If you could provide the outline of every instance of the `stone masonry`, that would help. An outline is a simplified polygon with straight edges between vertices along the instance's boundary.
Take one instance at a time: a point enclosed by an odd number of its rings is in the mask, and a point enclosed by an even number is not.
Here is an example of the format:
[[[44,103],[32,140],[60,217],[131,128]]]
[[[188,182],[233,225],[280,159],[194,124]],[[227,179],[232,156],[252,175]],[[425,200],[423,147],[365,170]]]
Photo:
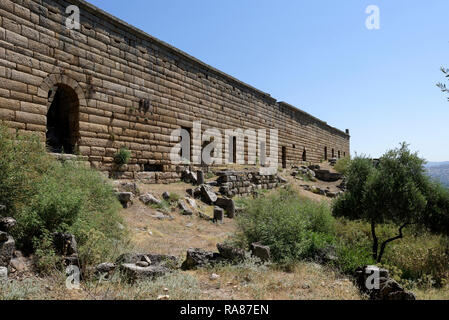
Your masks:
[[[178,181],[181,169],[171,164],[169,153],[175,142],[170,142],[170,134],[175,129],[192,127],[193,121],[202,121],[202,131],[212,127],[221,130],[238,128],[259,129],[279,129],[279,164],[290,167],[303,161],[316,162],[329,158],[349,155],[350,149],[349,131],[343,132],[314,117],[244,83],[133,27],[84,1],[78,0],[0,0],[0,119],[15,131],[38,134],[55,152],[76,153],[89,161],[92,167],[119,178],[137,178],[150,183]],[[69,30],[66,26],[66,9],[70,4],[80,7],[81,25],[80,30]],[[118,168],[114,163],[114,155],[123,147],[132,151],[132,157],[128,165]],[[236,151],[245,153],[245,145],[237,145]]]

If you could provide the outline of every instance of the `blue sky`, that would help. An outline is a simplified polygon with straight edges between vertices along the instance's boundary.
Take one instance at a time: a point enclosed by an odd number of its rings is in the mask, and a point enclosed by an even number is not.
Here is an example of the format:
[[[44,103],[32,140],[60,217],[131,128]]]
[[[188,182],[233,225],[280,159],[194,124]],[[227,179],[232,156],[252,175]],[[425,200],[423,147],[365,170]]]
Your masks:
[[[351,151],[376,157],[405,140],[423,157],[431,161],[449,160],[449,102],[434,84],[444,79],[439,66],[449,66],[449,0],[443,0],[339,0],[157,0],[87,0],[95,5],[156,37],[253,86],[272,95],[276,99],[296,106],[340,129],[351,129]],[[365,26],[367,5],[377,5],[380,9],[380,30],[368,30]]]

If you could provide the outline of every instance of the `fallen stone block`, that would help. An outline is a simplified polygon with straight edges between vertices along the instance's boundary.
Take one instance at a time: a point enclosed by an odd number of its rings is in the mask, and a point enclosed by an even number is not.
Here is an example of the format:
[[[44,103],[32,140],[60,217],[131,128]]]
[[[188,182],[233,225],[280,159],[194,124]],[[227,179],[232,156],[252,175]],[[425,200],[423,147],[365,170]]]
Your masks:
[[[5,218],[0,218],[0,231],[7,232],[14,228],[17,223],[16,220],[10,217],[3,217]]]
[[[314,170],[316,178],[319,180],[327,182],[335,182],[343,178],[342,174],[337,173],[333,173],[328,170]]]
[[[177,257],[168,255],[163,255],[139,253],[127,253],[122,255],[115,261],[116,265],[125,264],[135,264],[139,262],[139,261],[143,261],[150,262],[151,265],[156,265],[163,266],[169,268],[174,268],[178,265],[178,261]]]
[[[197,173],[197,184],[200,185],[204,184],[205,183],[205,179],[204,172],[202,170],[198,170]]]
[[[117,194],[118,199],[124,208],[126,209],[130,207],[132,205],[133,193],[129,192],[121,192]]]
[[[218,198],[216,194],[211,189],[208,185],[203,185],[205,184],[201,185],[201,191],[204,201],[209,204],[214,204],[217,200]]]
[[[261,245],[260,243],[254,243],[251,245],[251,249],[252,255],[256,257],[265,262],[268,261],[272,260],[271,259],[270,247]]]
[[[181,267],[184,270],[193,270],[198,268],[207,266],[215,264],[224,260],[219,253],[209,252],[196,248],[198,249],[189,249],[187,252],[187,256]]]
[[[167,201],[171,200],[170,199],[170,193],[168,192],[164,192],[162,195],[163,199]]]
[[[216,206],[215,208],[214,206],[214,221],[219,223],[223,223],[224,219],[224,210],[221,208]]]
[[[158,277],[161,277],[171,272],[172,270],[168,268],[161,266],[153,266],[141,267],[134,264],[123,264],[120,266],[120,270],[127,281],[133,283],[137,281],[144,280],[152,280]]]
[[[239,261],[243,261],[245,258],[245,251],[239,248],[236,248],[226,244],[222,244],[218,243],[217,248],[221,256],[227,260],[233,261],[235,262]]]
[[[162,202],[151,194],[149,193],[142,195],[139,198],[140,201],[146,205],[153,204],[160,205]]]
[[[180,210],[181,208],[181,213],[184,215],[193,215],[193,211],[188,207],[185,201],[181,200],[178,202],[178,206]]]
[[[227,213],[228,218],[232,219],[235,218],[236,211],[235,207],[235,203],[234,200],[227,198],[217,198],[217,201],[214,203],[218,206],[226,210],[226,215]]]
[[[97,266],[96,265],[95,271],[100,274],[110,273],[114,271],[115,271],[116,267],[117,267],[115,263],[105,262],[107,263],[102,263]]]

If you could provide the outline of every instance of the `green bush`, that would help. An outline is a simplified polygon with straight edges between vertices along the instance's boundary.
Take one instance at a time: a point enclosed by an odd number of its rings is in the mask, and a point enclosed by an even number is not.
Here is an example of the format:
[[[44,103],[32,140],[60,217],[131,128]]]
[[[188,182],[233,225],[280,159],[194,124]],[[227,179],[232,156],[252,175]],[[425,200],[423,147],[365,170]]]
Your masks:
[[[431,181],[425,173],[424,165],[425,161],[410,151],[407,144],[402,143],[400,147],[389,151],[381,157],[379,164],[375,167],[372,160],[364,157],[358,157],[351,161],[346,171],[347,192],[334,202],[333,213],[337,216],[347,217],[353,219],[367,221],[371,226],[373,258],[380,264],[387,248],[395,241],[402,239],[406,230],[411,228],[424,230],[428,229],[435,232],[449,235],[449,193]],[[385,239],[379,239],[377,229],[380,224],[395,224],[397,230],[395,234]]]
[[[349,166],[351,160],[352,159],[348,156],[338,160],[334,167],[335,170],[339,173],[344,174],[342,175],[346,174],[346,172]]]
[[[262,198],[245,201],[245,213],[240,215],[237,221],[239,230],[236,240],[239,244],[247,248],[254,242],[259,242],[270,247],[273,259],[278,262],[285,263],[296,260],[312,258],[318,249],[320,249],[333,242],[334,219],[331,215],[329,207],[325,203],[320,204],[298,197],[292,190],[283,190],[278,193]]]
[[[120,228],[121,219],[119,215],[120,205],[114,193],[112,185],[101,174],[74,161],[59,162],[47,154],[45,148],[35,136],[19,136],[9,133],[6,128],[0,125],[0,204],[7,205],[7,211],[2,215],[14,217],[18,222],[12,233],[16,240],[18,248],[28,253],[35,252],[37,256],[42,258],[43,265],[52,260],[53,253],[48,239],[52,232],[73,233],[77,240],[81,262],[85,265],[98,262],[103,258],[113,252],[126,236]],[[88,244],[90,255],[97,258],[88,260],[84,253]],[[93,246],[91,237],[93,233],[100,239]]]
[[[131,151],[125,148],[121,148],[115,155],[114,157],[114,161],[117,165],[122,166],[128,164],[129,161],[131,157]]]

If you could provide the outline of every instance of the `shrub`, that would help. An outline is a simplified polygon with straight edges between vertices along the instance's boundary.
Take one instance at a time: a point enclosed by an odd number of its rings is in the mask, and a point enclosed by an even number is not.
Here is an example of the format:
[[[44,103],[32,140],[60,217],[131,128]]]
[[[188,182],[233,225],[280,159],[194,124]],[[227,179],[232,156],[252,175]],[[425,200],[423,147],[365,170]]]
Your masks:
[[[240,245],[248,248],[251,243],[259,242],[270,247],[272,255],[275,261],[284,263],[301,259],[312,258],[318,249],[320,249],[333,242],[334,220],[331,215],[329,207],[324,203],[318,204],[309,200],[300,198],[291,190],[281,190],[280,192],[266,197],[253,200],[247,200],[245,204],[245,213],[238,217],[237,222],[239,231],[236,240]]]
[[[119,227],[119,223],[123,221],[119,216],[120,205],[114,193],[112,185],[101,174],[74,161],[59,162],[47,154],[44,147],[36,137],[16,136],[9,133],[4,127],[0,126],[0,203],[8,205],[6,215],[14,217],[18,222],[12,233],[19,249],[23,250],[27,253],[36,252],[44,267],[50,263],[54,254],[51,248],[49,237],[54,232],[62,232],[73,233],[76,237],[80,254],[80,259],[87,259],[83,253],[87,244],[91,244],[93,234],[100,235],[101,241],[97,242],[95,249],[90,248],[93,257],[95,252],[98,258],[93,263],[101,260],[101,256],[104,256],[113,251],[126,235]]]
[[[131,157],[131,151],[125,148],[121,148],[115,155],[114,157],[114,161],[117,165],[122,166],[128,164],[129,161]]]
[[[349,166],[351,160],[352,159],[348,156],[338,160],[334,167],[335,170],[340,173],[344,175],[346,172]]]

